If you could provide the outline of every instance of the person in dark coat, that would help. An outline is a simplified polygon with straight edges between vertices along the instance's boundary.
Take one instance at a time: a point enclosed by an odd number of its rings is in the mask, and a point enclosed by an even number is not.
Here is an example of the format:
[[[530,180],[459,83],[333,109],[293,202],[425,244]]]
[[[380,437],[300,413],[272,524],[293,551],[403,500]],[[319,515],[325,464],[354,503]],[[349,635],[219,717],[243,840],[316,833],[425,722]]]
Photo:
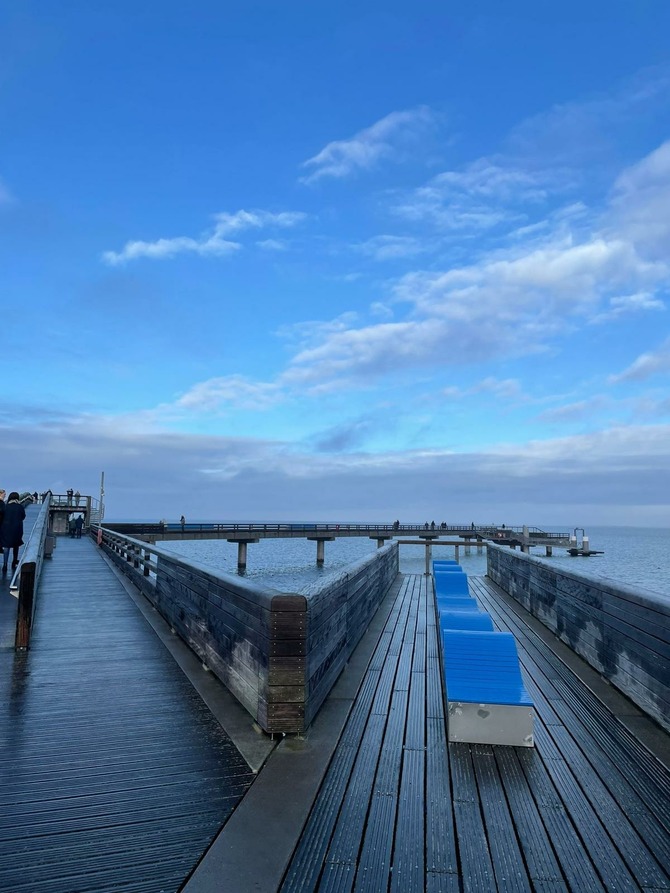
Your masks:
[[[3,551],[3,562],[2,573],[6,575],[10,551],[13,551],[12,571],[18,566],[18,557],[19,549],[23,542],[23,522],[25,518],[25,508],[20,504],[18,492],[14,491],[9,494],[0,531],[0,541]]]

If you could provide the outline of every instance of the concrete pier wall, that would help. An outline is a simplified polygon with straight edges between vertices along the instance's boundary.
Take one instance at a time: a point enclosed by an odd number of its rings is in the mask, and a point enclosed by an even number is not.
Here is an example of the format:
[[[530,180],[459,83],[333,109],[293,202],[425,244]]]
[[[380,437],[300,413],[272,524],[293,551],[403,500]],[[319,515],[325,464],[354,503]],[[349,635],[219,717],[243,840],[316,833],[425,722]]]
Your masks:
[[[610,581],[588,578],[576,573],[555,570],[550,562],[490,544],[487,553],[487,575],[642,709],[670,732],[670,593],[667,599],[646,590],[639,590]]]
[[[178,557],[172,552],[105,530],[102,545],[113,560],[128,575],[176,632],[237,698],[267,733],[302,733],[310,724],[398,573],[398,544],[390,544],[349,567],[346,571],[326,578],[324,583],[300,593],[283,593]],[[152,572],[145,575],[142,562],[150,552]]]

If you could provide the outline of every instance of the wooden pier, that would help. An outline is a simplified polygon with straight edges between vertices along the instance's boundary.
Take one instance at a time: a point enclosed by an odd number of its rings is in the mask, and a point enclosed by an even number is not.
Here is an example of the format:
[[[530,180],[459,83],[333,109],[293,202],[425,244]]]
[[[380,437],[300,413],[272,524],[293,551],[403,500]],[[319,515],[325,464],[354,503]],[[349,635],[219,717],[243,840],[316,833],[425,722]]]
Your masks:
[[[159,637],[140,610],[129,583],[118,576],[90,539],[61,541],[43,571],[31,651],[18,655],[4,644],[0,653],[0,892],[5,893],[179,893],[306,891],[482,891],[580,891],[670,891],[670,746],[668,734],[602,679],[487,578],[471,578],[473,593],[500,629],[512,630],[517,640],[525,681],[536,706],[535,749],[447,743],[431,579],[421,575],[399,576],[313,724],[304,735],[271,742],[261,771],[254,777]],[[235,742],[240,713],[219,715]]]

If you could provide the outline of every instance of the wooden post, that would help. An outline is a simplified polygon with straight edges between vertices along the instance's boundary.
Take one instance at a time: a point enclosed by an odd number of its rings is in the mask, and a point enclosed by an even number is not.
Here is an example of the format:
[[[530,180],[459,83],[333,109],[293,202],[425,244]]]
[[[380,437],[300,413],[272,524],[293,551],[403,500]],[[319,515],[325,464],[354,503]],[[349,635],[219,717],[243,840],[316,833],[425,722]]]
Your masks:
[[[15,638],[15,649],[29,649],[31,632],[34,598],[36,562],[27,562],[22,564],[20,573],[16,631]]]

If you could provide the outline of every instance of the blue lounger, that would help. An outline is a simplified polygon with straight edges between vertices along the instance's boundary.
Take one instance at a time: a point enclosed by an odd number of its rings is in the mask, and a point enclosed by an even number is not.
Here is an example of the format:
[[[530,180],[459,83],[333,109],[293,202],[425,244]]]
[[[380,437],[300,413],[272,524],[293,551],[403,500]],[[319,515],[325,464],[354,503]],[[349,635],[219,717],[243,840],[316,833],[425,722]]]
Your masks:
[[[448,736],[450,741],[533,747],[533,703],[523,683],[514,636],[507,632],[447,630],[443,631],[444,670],[449,720]]]
[[[442,633],[446,630],[450,629],[459,630],[467,630],[494,631],[494,628],[491,616],[486,612],[449,608],[440,610],[439,620]]]
[[[461,596],[456,596],[452,597],[438,597],[436,601],[439,615],[444,611],[464,610],[478,612],[479,608],[477,601],[473,598]]]
[[[434,582],[435,592],[438,597],[441,595],[469,595],[469,588],[467,575],[463,573],[443,573],[439,572],[434,575]]]
[[[459,564],[456,560],[452,559],[434,559],[432,562],[433,572],[437,569],[453,567],[461,568]]]

